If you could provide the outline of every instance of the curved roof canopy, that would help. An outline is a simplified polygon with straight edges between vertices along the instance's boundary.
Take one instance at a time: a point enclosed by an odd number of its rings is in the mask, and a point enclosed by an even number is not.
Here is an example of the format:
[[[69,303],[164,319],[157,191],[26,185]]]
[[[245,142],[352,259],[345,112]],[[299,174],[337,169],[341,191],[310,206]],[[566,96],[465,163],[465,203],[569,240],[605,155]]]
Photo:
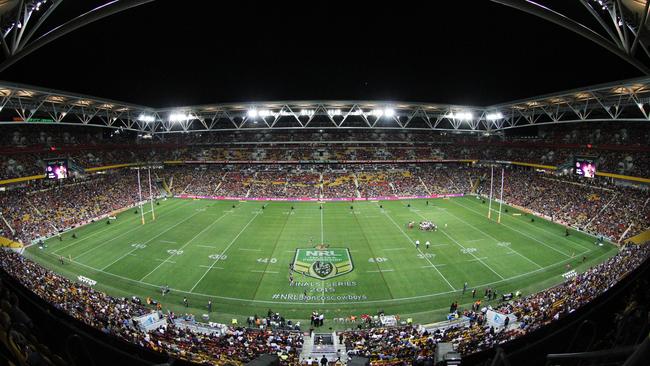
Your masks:
[[[392,101],[308,100],[229,103],[163,108],[159,109],[135,104],[13,83],[0,82],[0,124],[13,124],[17,122],[38,123],[71,124],[118,128],[154,134],[163,133],[265,129],[350,129],[354,128],[452,131],[463,132],[496,132],[508,129],[536,125],[594,121],[650,121],[650,78],[638,78],[555,93],[488,106],[454,105],[450,104]]]

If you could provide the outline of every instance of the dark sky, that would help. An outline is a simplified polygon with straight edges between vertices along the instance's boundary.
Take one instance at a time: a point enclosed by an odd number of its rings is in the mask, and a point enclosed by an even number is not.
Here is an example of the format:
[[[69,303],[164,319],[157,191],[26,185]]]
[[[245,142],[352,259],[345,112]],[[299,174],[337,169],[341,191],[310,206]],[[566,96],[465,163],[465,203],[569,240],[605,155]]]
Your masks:
[[[352,1],[303,1],[299,3],[236,1],[185,0],[160,0],[107,18],[78,30],[42,48],[1,74],[0,79],[59,89],[156,107],[166,107],[217,102],[304,99],[383,99],[485,105],[605,82],[640,76],[637,70],[600,47],[553,24],[487,0],[370,2],[366,5],[352,7]],[[50,24],[56,24],[102,1],[65,1]],[[446,4],[442,9],[427,4]],[[583,14],[580,8],[575,8],[575,14]],[[213,3],[222,5],[205,7]]]

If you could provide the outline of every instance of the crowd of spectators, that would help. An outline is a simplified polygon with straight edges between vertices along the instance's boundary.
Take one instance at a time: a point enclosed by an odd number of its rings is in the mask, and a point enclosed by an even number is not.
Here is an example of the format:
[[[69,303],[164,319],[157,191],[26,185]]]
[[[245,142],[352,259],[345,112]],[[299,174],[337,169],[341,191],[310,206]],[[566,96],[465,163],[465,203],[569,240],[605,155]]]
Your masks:
[[[281,364],[291,365],[299,363],[299,356],[303,343],[302,332],[275,328],[251,321],[248,327],[221,327],[219,332],[197,332],[177,321],[177,315],[172,312],[153,308],[132,299],[112,297],[89,286],[74,282],[49,270],[11,250],[0,250],[0,266],[3,270],[36,294],[70,316],[105,333],[153,350],[167,353],[175,357],[203,364],[243,364],[265,353],[278,354]],[[531,332],[572,313],[604,293],[650,256],[650,245],[626,245],[614,256],[582,273],[567,279],[560,285],[524,297],[516,296],[510,300],[482,308],[475,306],[471,309],[454,309],[468,321],[432,328],[414,325],[393,327],[382,327],[342,332],[339,336],[349,356],[357,355],[370,358],[372,364],[391,365],[421,364],[433,361],[437,345],[442,342],[451,343],[456,351],[465,355],[488,349]],[[35,326],[27,314],[19,309],[17,299],[0,288],[0,326],[5,328],[10,324],[26,333]],[[32,360],[58,358],[46,348],[31,346],[36,341],[32,335],[28,340],[11,333],[18,345],[25,344],[25,357]],[[155,312],[165,320],[164,325],[146,331],[135,321],[138,317]],[[515,318],[512,322],[496,325],[487,321],[485,316],[488,309]],[[269,310],[269,319],[280,316]],[[192,320],[192,315],[183,318]]]
[[[207,196],[300,198],[349,198],[360,199],[391,196],[433,195],[478,193],[488,195],[490,182],[490,171],[486,168],[458,164],[441,166],[376,164],[363,166],[342,164],[313,166],[251,165],[210,166],[190,164],[167,167],[153,172],[151,177],[160,182],[152,185],[154,196],[159,196],[167,188],[172,195],[185,194]],[[520,206],[559,222],[596,235],[603,235],[615,241],[622,241],[646,230],[650,221],[650,194],[648,190],[615,185],[605,179],[577,179],[572,176],[561,176],[538,172],[528,169],[506,169],[503,199],[508,203]],[[117,170],[105,175],[90,175],[84,178],[69,179],[62,183],[44,180],[30,183],[24,187],[0,193],[0,234],[27,244],[36,238],[50,235],[90,219],[133,204],[138,200],[137,179],[133,170]],[[494,190],[498,192],[501,172],[496,172]],[[144,183],[144,197],[148,197],[148,184]]]
[[[647,229],[650,221],[650,194],[648,190],[616,186],[603,179],[585,179],[577,180],[569,176],[562,177],[526,170],[508,170],[505,177],[504,200],[509,203],[521,206],[560,222],[597,235],[603,235],[617,241],[631,237]],[[485,177],[481,182],[479,190],[485,193],[489,191],[489,177]]]
[[[514,135],[492,136],[433,134],[429,132],[377,131],[335,131],[321,132],[307,131],[227,132],[160,136],[146,141],[127,131],[96,130],[91,128],[49,128],[40,125],[38,129],[12,127],[0,139],[0,179],[43,174],[43,159],[69,157],[85,168],[124,163],[182,160],[198,161],[239,160],[267,162],[293,160],[329,161],[400,160],[425,159],[429,160],[456,159],[505,160],[560,166],[569,163],[577,156],[592,156],[596,158],[599,171],[646,177],[650,168],[649,149],[650,138],[644,126],[632,124],[625,128],[604,124],[601,128],[585,127],[578,125],[564,127],[552,126],[529,138]]]
[[[238,327],[226,327],[222,334],[203,334],[177,325],[175,313],[154,309],[126,298],[116,298],[82,284],[76,283],[52,272],[11,250],[0,250],[0,267],[39,296],[76,319],[109,334],[150,349],[167,353],[175,357],[203,364],[223,364],[228,363],[243,364],[265,353],[277,354],[284,364],[296,364],[303,341],[301,332],[266,329]],[[164,325],[146,332],[133,319],[155,311],[167,320]]]
[[[126,298],[116,298],[87,286],[73,282],[48,270],[10,250],[2,250],[0,254],[0,265],[7,272],[41,297],[76,319],[109,334],[145,347],[199,363],[245,363],[264,353],[278,354],[283,364],[296,364],[302,344],[302,335],[298,332],[266,328],[227,327],[220,335],[198,333],[176,324],[176,314],[153,309]],[[459,310],[470,322],[431,330],[418,326],[383,328],[343,332],[342,337],[349,355],[369,357],[372,361],[390,365],[409,364],[432,360],[438,342],[450,342],[460,354],[468,354],[487,349],[528,333],[575,311],[608,290],[630,271],[646,260],[650,254],[650,247],[646,245],[630,245],[623,248],[617,255],[553,288],[524,297],[518,297],[491,307]],[[146,332],[132,320],[155,310],[168,320],[164,325]],[[507,315],[513,315],[517,320],[503,326],[490,325],[484,318],[488,309]],[[30,319],[21,319],[28,324]]]
[[[602,294],[614,285],[630,271],[638,266],[650,256],[650,245],[627,245],[616,255],[603,263],[595,266],[555,287],[523,297],[517,297],[494,306],[490,306],[479,309],[462,309],[455,310],[469,319],[469,323],[429,330],[421,326],[393,327],[395,328],[382,327],[359,331],[347,331],[342,334],[349,355],[361,355],[381,364],[396,365],[411,364],[433,360],[437,343],[448,342],[453,344],[455,350],[463,354],[469,354],[490,348],[528,333],[570,314]],[[489,309],[505,315],[514,315],[517,320],[502,326],[496,326],[487,322],[484,316]]]
[[[358,197],[354,173],[343,171],[329,171],[323,173],[323,177],[322,181],[323,183],[322,193],[324,198],[351,197]]]
[[[82,179],[74,179],[64,184],[56,181],[42,181],[29,186],[0,193],[0,209],[3,235],[13,240],[26,244],[31,243],[33,239],[54,235],[60,231],[80,224],[96,217],[136,204],[139,200],[136,172],[129,170],[121,170],[110,174],[89,176]],[[148,182],[143,187],[143,199],[149,198]],[[160,193],[157,185],[152,184],[152,192],[154,197],[158,197]]]

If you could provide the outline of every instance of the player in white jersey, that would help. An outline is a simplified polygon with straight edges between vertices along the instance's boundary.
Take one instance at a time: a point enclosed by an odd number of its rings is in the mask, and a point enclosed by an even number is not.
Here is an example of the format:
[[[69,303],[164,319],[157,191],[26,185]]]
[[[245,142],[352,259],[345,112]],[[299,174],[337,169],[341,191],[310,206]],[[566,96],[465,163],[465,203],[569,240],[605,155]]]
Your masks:
[[[425,243],[426,249],[429,249],[430,245],[430,241],[427,240]]]
[[[416,249],[419,249],[420,241],[418,240],[415,241]]]

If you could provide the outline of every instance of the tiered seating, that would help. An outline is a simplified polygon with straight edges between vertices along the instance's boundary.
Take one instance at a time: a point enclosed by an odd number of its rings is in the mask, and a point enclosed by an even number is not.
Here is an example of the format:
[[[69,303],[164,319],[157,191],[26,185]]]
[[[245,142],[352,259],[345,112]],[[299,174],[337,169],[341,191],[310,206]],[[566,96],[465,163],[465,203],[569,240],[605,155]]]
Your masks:
[[[62,230],[107,213],[135,204],[138,200],[137,179],[133,171],[125,170],[104,176],[93,176],[83,180],[73,181],[61,186],[54,182],[42,182],[35,187],[18,189],[0,194],[0,205],[3,217],[8,221],[15,232],[10,238],[26,244],[37,238],[52,235]],[[159,194],[157,187],[153,186],[153,194],[156,198]],[[147,186],[144,191],[144,198],[149,198]]]
[[[341,172],[327,172],[323,174],[323,196],[327,198],[347,197],[348,198],[357,197],[356,192],[356,187],[354,181],[354,176],[349,173]]]
[[[177,326],[174,320],[177,316],[170,311],[166,316],[159,312],[167,321],[165,326],[146,333],[131,323],[132,319],[156,310],[145,305],[137,304],[126,298],[115,298],[85,285],[76,283],[54,273],[10,250],[0,250],[0,267],[38,295],[75,318],[106,333],[157,351],[165,352],[176,357],[199,363],[222,364],[231,363],[240,364],[245,363],[265,353],[278,354],[283,363],[288,365],[295,364],[302,344],[302,334],[294,331],[249,329],[238,327],[228,327],[223,335],[205,335]],[[31,321],[25,314],[16,309],[18,304],[6,301],[7,292],[0,292],[0,340],[4,341],[3,336],[12,322],[23,322],[28,326],[19,329],[28,329],[32,326]],[[22,339],[16,334],[15,339],[19,340],[17,358],[25,359],[33,352],[40,352],[42,357],[47,357],[47,362],[38,364],[52,365],[48,361],[58,357],[45,348],[28,350],[24,347],[36,341]],[[59,358],[59,365],[65,363]],[[0,348],[0,356],[4,350]]]
[[[286,190],[286,197],[320,197],[321,193],[320,178],[320,174],[318,173],[306,172],[303,171],[299,172],[294,172],[289,175]]]
[[[392,180],[388,176],[389,173],[381,171],[383,172],[361,172],[357,174],[357,178],[359,186],[359,191],[362,197],[372,197],[391,196],[395,194],[391,185]]]

